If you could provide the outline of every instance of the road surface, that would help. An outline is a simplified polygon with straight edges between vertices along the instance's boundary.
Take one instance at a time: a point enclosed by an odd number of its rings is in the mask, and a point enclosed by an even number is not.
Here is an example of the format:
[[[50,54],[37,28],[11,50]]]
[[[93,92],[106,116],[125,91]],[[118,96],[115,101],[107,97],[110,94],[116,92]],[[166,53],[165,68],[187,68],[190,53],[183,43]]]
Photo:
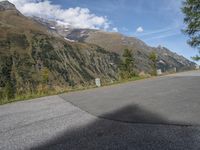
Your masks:
[[[193,71],[161,77],[105,87],[76,92],[54,96],[45,97],[32,100],[8,104],[0,106],[0,150],[31,149],[65,149],[70,150],[95,149],[102,150],[113,149],[147,150],[145,149],[156,150],[160,149],[165,150],[171,149],[178,150],[199,150],[200,148],[200,82],[200,71]]]

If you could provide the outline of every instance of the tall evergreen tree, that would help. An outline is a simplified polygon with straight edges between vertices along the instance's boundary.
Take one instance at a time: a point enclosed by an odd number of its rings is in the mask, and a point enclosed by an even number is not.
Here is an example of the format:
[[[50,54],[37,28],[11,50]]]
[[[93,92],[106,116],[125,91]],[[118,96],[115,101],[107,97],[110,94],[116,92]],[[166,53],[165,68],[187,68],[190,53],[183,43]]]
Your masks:
[[[183,4],[182,11],[185,15],[184,21],[187,26],[185,30],[183,31],[188,35],[189,35],[190,40],[189,38],[188,44],[195,48],[197,48],[199,51],[200,54],[200,0],[186,0]],[[196,55],[198,56],[193,57],[194,60],[200,60],[200,56]]]
[[[123,60],[120,67],[121,73],[121,77],[124,78],[130,78],[134,76],[135,76],[134,67],[134,60],[133,55],[131,50],[127,49],[125,49],[123,53]]]
[[[149,56],[149,58],[151,62],[152,69],[152,73],[151,74],[156,76],[157,74],[157,56],[155,52],[151,52]]]

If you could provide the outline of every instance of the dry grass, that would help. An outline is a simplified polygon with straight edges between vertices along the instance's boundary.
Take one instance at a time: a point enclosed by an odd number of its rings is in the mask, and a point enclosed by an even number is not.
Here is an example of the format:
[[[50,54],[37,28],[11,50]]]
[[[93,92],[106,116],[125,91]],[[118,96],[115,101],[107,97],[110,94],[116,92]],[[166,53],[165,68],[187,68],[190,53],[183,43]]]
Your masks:
[[[48,86],[42,85],[40,85],[36,88],[38,89],[34,92],[25,92],[22,94],[16,94],[14,99],[5,99],[7,98],[0,99],[0,105],[1,105],[14,102],[27,100],[42,97],[47,96],[56,95],[64,93],[79,91],[95,88],[98,88],[94,85],[85,85],[87,86],[82,85],[78,85],[74,87],[69,87],[59,86],[57,85],[50,88]],[[140,80],[149,78],[144,76],[141,77],[137,76],[139,77],[134,77],[129,79],[125,79],[117,81],[106,82],[102,83],[102,87],[105,86],[109,86],[117,84],[120,84],[132,81]]]

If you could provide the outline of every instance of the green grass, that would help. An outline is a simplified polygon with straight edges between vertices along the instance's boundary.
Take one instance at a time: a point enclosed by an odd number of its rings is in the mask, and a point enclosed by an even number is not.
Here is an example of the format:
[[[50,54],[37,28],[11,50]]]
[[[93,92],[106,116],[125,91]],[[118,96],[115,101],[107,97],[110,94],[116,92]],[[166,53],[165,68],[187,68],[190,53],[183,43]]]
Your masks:
[[[47,92],[49,93],[28,93],[21,95],[16,95],[14,99],[0,99],[0,105],[6,104],[8,103],[12,103],[14,102],[28,100],[38,98],[46,96],[49,96],[61,94],[65,93],[72,92],[80,91],[89,89],[98,88],[94,85],[90,85],[88,86],[77,86],[73,88],[71,87],[72,88],[67,87],[63,89],[60,91],[55,91],[51,90]],[[126,79],[115,81],[108,83],[109,82],[105,83],[102,83],[102,87],[106,86],[117,85],[115,84],[120,84],[133,81],[141,80],[149,78],[150,77],[142,77],[136,76],[138,77],[129,78],[131,79]]]

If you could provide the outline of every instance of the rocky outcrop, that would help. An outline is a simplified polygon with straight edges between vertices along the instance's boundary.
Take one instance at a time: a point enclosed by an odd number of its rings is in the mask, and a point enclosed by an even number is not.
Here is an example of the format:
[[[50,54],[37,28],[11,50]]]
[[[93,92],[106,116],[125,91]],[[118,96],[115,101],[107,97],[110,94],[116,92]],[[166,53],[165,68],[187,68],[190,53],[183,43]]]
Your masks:
[[[117,33],[110,33],[97,30],[83,29],[67,29],[56,25],[56,23],[52,21],[42,20],[38,18],[28,18],[24,16],[16,9],[14,5],[6,1],[0,2],[0,82],[0,90],[8,85],[12,85],[14,91],[15,90],[26,91],[27,89],[34,90],[38,85],[42,84],[68,86],[83,84],[94,82],[94,78],[100,77],[103,81],[116,79],[118,76],[118,66],[120,62],[120,56],[125,48],[131,49],[133,52],[136,66],[139,71],[144,71],[149,72],[151,69],[151,63],[149,60],[149,53],[155,51],[158,56],[158,66],[164,70],[169,70],[175,67],[179,70],[184,70],[193,68],[196,65],[183,57],[171,52],[167,49],[162,47],[154,48],[150,47],[140,40],[132,37],[127,37]]]
[[[0,3],[0,11],[7,10],[16,10],[15,5],[12,4],[6,0],[2,0],[4,1],[0,1],[1,5]]]
[[[133,51],[136,66],[139,71],[143,71],[148,72],[151,70],[151,63],[149,60],[149,54],[153,51],[157,54],[158,58],[157,63],[158,68],[165,72],[168,71],[174,70],[175,67],[177,71],[189,70],[195,68],[195,63],[192,62],[182,56],[179,55],[162,46],[155,47],[151,47],[146,44],[142,41],[134,37],[128,37],[118,33],[107,32],[98,30],[90,29],[73,29],[67,28],[60,26],[55,22],[57,21],[50,20],[52,21],[42,19],[40,18],[33,17],[33,19],[47,27],[49,32],[53,34],[57,33],[58,34],[68,41],[87,43],[95,44],[104,48],[105,50],[117,53],[117,54],[122,55],[124,49],[128,48],[129,49]]]
[[[149,59],[149,54],[153,51],[157,54],[158,58],[157,63],[158,68],[163,70],[161,71],[169,71],[175,68],[179,71],[194,69],[196,64],[181,56],[175,53],[164,47],[159,46],[157,47],[151,47],[146,44],[142,41],[136,38],[132,37],[128,37],[118,33],[111,33],[102,31],[85,29],[74,29],[69,32],[66,36],[68,39],[75,40],[81,42],[91,43],[96,44],[100,46],[109,51],[115,52],[121,55],[123,52],[123,50],[127,48],[133,51],[134,56],[137,69],[141,71],[145,71],[147,72],[150,70],[151,66]]]
[[[153,49],[158,55],[158,61],[157,63],[159,68],[161,68],[163,72],[167,71],[171,71],[174,70],[175,67],[177,71],[181,71],[193,69],[195,68],[195,63],[194,63],[190,61],[184,57],[175,53],[164,47],[160,46],[156,47],[158,48],[153,48]]]
[[[12,4],[5,2],[0,2],[0,8],[5,8],[0,10],[0,83],[0,90],[5,87],[9,82],[15,90],[33,90],[40,84],[67,86],[73,86],[75,85],[93,83],[95,78],[100,77],[102,81],[117,79],[117,67],[120,60],[119,55],[115,53],[107,51],[97,45],[75,42],[70,42],[64,39],[57,34],[50,33],[46,27],[31,19],[19,14]]]

